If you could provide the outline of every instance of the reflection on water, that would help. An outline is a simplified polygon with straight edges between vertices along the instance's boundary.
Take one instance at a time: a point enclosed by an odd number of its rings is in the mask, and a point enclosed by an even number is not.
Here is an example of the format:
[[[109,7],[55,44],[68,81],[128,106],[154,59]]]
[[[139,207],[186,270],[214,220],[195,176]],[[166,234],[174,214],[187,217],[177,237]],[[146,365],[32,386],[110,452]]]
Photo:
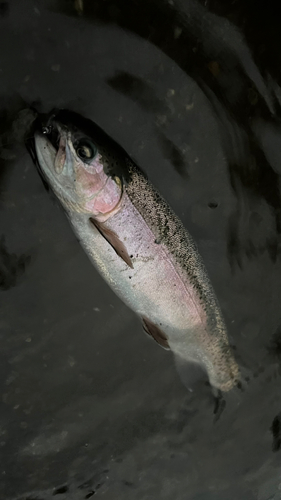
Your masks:
[[[280,186],[280,107],[281,99],[279,54],[281,46],[277,1],[169,0],[96,0],[28,0],[16,3],[0,2],[1,45],[0,84],[0,218],[1,354],[1,390],[3,405],[0,426],[0,446],[4,452],[5,482],[0,482],[1,498],[52,498],[53,493],[81,499],[101,491],[105,498],[181,498],[183,490],[192,500],[279,499],[280,409],[280,300],[281,292],[280,243],[281,221]],[[215,401],[206,385],[188,395],[179,384],[172,360],[144,339],[137,322],[112,294],[90,266],[62,214],[46,192],[23,146],[23,137],[35,116],[33,109],[46,112],[55,107],[70,108],[95,121],[129,152],[174,208],[198,244],[223,309],[237,361],[246,377],[244,391]],[[35,248],[37,256],[29,267],[29,248]]]

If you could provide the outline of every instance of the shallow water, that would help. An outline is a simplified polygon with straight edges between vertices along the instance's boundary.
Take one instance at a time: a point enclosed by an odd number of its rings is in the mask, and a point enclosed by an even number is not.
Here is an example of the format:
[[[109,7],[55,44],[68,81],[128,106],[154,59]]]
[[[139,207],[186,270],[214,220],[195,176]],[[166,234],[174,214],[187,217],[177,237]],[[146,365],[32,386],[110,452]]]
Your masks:
[[[270,500],[280,499],[281,408],[280,391],[281,330],[280,325],[281,267],[280,258],[281,206],[280,188],[281,156],[280,112],[281,90],[279,56],[281,45],[276,3],[268,1],[130,1],[30,0],[0,3],[1,42],[0,47],[0,146],[0,292],[1,328],[0,499],[46,500],[52,497],[80,500],[100,495],[107,499]],[[225,395],[223,401],[215,402],[209,387],[201,383],[191,394],[180,382],[171,355],[146,338],[135,315],[124,306],[94,270],[75,237],[64,214],[44,186],[23,145],[23,136],[34,116],[31,108],[44,113],[55,107],[68,107],[94,120],[133,157],[173,207],[197,243],[221,305],[237,361],[247,379],[241,392]]]

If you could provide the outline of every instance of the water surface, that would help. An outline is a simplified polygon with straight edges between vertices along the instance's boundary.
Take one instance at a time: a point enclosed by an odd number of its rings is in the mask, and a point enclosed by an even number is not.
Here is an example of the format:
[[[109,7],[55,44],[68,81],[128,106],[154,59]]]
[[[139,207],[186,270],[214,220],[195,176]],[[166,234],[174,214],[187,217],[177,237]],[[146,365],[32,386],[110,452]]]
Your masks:
[[[0,442],[1,464],[0,497],[5,499],[46,500],[54,497],[79,500],[101,495],[106,499],[273,500],[280,498],[281,402],[280,398],[281,320],[280,307],[281,285],[280,242],[281,223],[280,168],[280,32],[275,1],[224,1],[91,0],[27,0],[23,2],[0,2],[1,43],[0,50],[0,201],[1,385]],[[235,355],[246,379],[241,392],[227,395],[217,404],[208,386],[200,383],[194,392],[187,392],[178,377],[171,355],[146,338],[135,315],[125,307],[97,274],[80,247],[62,211],[44,187],[23,145],[23,136],[34,116],[34,110],[46,112],[55,107],[70,108],[92,119],[128,151],[170,203],[196,241],[223,310]]]

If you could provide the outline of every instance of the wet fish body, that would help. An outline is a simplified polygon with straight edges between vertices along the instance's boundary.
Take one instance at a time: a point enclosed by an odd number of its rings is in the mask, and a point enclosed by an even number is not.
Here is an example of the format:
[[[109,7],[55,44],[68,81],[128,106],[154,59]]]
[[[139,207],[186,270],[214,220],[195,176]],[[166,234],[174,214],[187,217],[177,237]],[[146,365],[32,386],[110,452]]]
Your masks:
[[[213,386],[224,391],[230,390],[239,380],[238,368],[230,349],[225,326],[219,306],[201,258],[190,236],[177,216],[128,155],[94,124],[88,129],[89,121],[81,122],[78,128],[73,127],[76,115],[61,112],[52,120],[51,127],[57,135],[56,145],[48,134],[35,133],[35,144],[38,161],[44,176],[61,202],[80,241],[96,268],[115,292],[141,319],[145,331],[164,348],[171,349],[180,362],[195,362],[204,367]]]

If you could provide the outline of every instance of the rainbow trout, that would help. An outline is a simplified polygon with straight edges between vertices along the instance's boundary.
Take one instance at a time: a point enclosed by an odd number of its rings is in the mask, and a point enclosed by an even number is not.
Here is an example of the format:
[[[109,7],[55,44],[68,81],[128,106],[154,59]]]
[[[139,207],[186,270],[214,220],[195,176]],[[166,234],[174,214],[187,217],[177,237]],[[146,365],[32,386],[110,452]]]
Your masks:
[[[226,329],[218,303],[203,264],[192,239],[177,216],[126,152],[91,121],[69,111],[62,110],[52,114],[34,134],[35,158],[45,180],[61,203],[67,214],[75,232],[89,257],[99,272],[115,292],[140,318],[145,332],[165,349],[171,349],[179,364],[188,362],[200,364],[206,371],[212,386],[223,391],[229,391],[239,380],[238,368],[230,349]]]

